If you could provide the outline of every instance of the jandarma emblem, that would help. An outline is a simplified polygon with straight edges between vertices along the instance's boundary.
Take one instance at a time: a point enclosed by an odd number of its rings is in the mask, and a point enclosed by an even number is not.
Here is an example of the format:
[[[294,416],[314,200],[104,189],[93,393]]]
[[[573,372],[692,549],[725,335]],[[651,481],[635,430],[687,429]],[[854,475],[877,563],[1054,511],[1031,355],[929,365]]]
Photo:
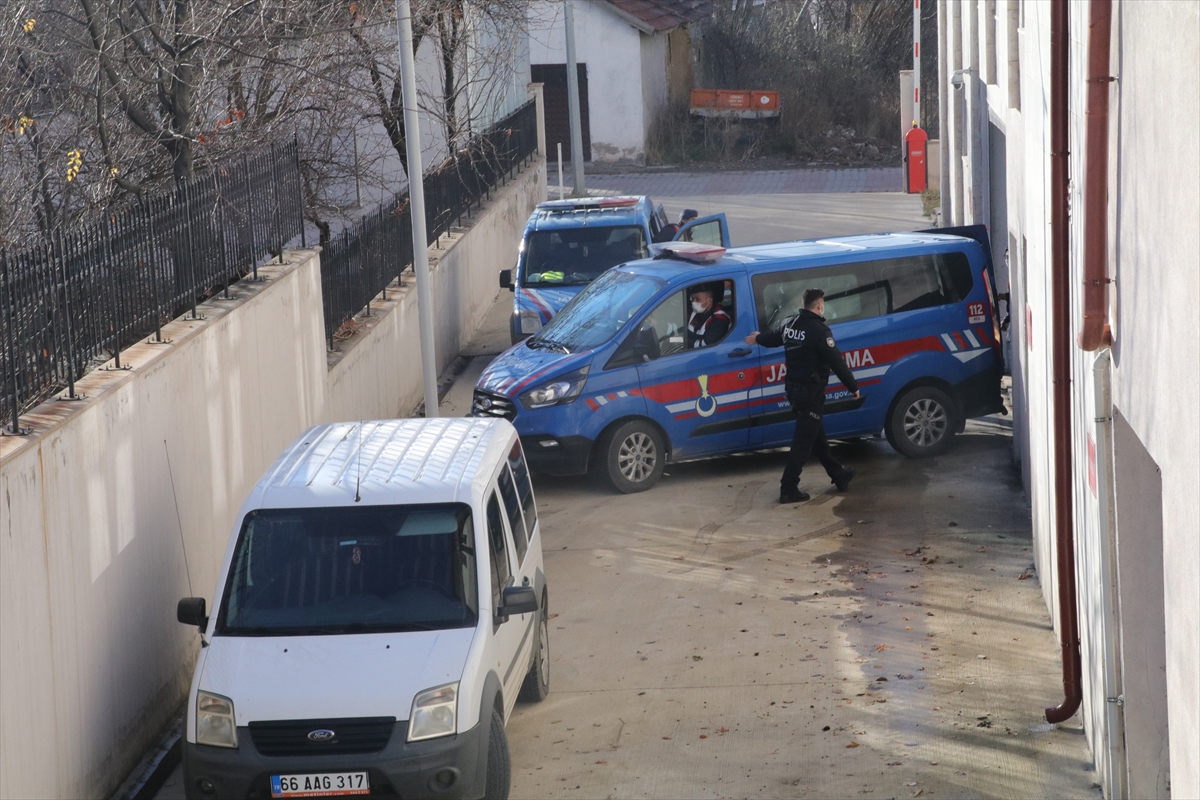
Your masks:
[[[334,731],[327,729],[318,729],[312,731],[307,734],[308,739],[315,742],[325,742],[333,739],[336,735]]]

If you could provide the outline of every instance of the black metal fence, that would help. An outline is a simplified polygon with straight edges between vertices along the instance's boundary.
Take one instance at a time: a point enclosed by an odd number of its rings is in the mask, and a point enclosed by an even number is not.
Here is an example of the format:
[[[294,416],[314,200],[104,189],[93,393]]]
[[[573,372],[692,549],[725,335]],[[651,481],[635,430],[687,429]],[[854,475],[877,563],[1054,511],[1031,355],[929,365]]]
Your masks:
[[[107,214],[102,221],[70,231],[56,231],[51,240],[27,249],[0,252],[0,397],[4,400],[0,418],[8,431],[19,431],[20,414],[65,388],[68,398],[76,396],[75,381],[91,368],[113,356],[120,368],[120,349],[152,333],[161,341],[161,325],[190,309],[194,317],[197,303],[253,271],[268,256],[278,256],[289,241],[303,234],[303,203],[297,145],[294,141],[220,164],[171,193],[148,197],[136,207]]]
[[[408,192],[397,194],[359,222],[334,236],[321,254],[325,331],[331,349],[342,327],[364,308],[370,313],[369,301],[380,294],[414,262]],[[507,179],[537,151],[537,117],[533,100],[501,120],[486,132],[472,139],[468,146],[423,177],[427,237],[431,243],[466,216],[498,184]]]

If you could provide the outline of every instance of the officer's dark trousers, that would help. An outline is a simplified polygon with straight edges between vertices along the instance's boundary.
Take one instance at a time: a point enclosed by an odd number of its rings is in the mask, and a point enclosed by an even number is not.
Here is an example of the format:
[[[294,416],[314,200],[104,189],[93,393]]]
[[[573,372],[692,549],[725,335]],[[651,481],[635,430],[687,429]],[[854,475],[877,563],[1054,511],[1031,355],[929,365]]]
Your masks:
[[[845,468],[833,458],[823,425],[824,388],[814,385],[786,386],[787,398],[796,417],[795,430],[790,453],[781,478],[781,493],[788,493],[797,491],[802,468],[811,455],[815,454],[832,480],[844,476]]]

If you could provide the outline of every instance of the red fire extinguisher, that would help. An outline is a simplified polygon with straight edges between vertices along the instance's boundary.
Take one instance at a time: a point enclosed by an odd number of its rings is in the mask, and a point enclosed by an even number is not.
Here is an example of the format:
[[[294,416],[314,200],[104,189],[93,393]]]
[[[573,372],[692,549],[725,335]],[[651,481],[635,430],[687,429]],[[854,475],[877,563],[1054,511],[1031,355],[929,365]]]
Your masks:
[[[912,128],[905,136],[906,189],[908,193],[922,193],[927,187],[927,150],[928,134],[914,122]]]

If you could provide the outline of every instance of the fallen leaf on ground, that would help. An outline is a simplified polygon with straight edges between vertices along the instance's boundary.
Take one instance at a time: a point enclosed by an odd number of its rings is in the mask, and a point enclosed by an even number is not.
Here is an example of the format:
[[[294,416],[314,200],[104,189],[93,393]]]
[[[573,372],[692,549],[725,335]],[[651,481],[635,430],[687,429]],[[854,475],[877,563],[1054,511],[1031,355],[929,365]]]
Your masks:
[[[890,647],[886,644],[880,644],[875,647],[877,652],[881,652],[889,648]]]
[[[846,745],[846,749],[852,748],[856,748],[860,746],[859,743],[853,741]]]
[[[707,738],[707,734],[700,734],[699,737],[701,739],[705,739]]]

